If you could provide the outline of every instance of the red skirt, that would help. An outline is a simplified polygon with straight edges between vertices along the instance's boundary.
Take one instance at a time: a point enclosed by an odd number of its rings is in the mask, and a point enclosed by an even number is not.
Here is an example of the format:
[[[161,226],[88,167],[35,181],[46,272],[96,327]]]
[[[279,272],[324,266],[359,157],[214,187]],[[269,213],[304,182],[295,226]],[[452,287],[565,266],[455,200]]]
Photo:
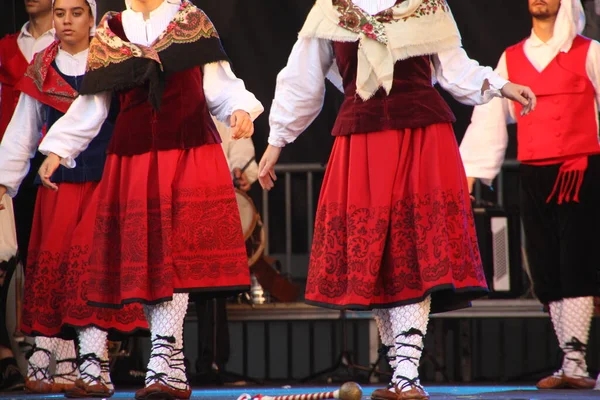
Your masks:
[[[250,284],[249,267],[238,209],[231,177],[221,145],[215,144],[184,150],[156,151],[134,156],[119,156],[112,154],[108,156],[99,190],[99,203],[95,227],[94,248],[92,259],[92,292],[89,297],[93,305],[116,307],[133,302],[154,304],[171,299],[174,292],[211,292],[228,295],[248,290]]]
[[[466,177],[451,124],[437,124],[424,128],[340,136],[336,138],[322,187],[318,206],[306,293],[307,302],[316,305],[345,309],[388,308],[422,301],[427,295],[432,294],[432,313],[468,306],[470,300],[487,294],[487,286],[480,258]]]
[[[38,188],[26,273],[23,304],[22,329],[26,335],[57,336],[69,339],[76,337],[74,328],[94,326],[114,334],[131,333],[139,329],[148,329],[142,306],[131,305],[121,310],[108,310],[89,306],[89,262],[98,185],[95,181],[87,183],[61,183],[57,192],[42,187]]]

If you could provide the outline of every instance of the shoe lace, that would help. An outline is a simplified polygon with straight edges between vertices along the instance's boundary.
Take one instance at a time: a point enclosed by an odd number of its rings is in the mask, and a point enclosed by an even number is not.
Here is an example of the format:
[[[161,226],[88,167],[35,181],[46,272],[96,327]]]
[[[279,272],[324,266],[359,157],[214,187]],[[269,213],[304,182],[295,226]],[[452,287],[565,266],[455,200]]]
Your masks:
[[[420,336],[423,340],[424,334],[418,329],[412,328],[403,332],[402,332],[396,336],[395,341],[397,348],[395,359],[399,365],[403,362],[409,362],[418,368],[419,364],[420,356],[423,350],[423,347],[410,343],[403,342],[402,338],[406,339],[411,336]],[[414,378],[409,378],[399,374],[394,375],[395,386],[401,391],[410,387],[417,387],[423,390],[418,377]],[[400,354],[403,352],[399,351],[404,347],[411,348],[418,351],[418,356],[411,356]]]
[[[29,362],[28,366],[29,372],[27,376],[28,380],[42,380],[52,382],[52,378],[49,373],[48,367],[40,367]],[[34,344],[30,350],[26,354],[26,358],[30,360],[33,355],[38,352],[44,353],[50,358],[52,354],[49,350],[39,347]],[[1,373],[4,380],[12,373],[11,364]]]
[[[55,373],[54,376],[56,378],[60,378],[73,383],[77,380],[77,370],[78,366],[77,363],[77,359],[73,358],[68,358],[56,361],[57,366],[64,363],[71,363],[71,370],[67,372],[61,373]]]
[[[81,379],[85,382],[91,382],[95,384],[103,384],[100,374],[96,375],[89,372],[88,371],[91,367],[96,366],[101,372],[101,360],[95,353],[91,353],[81,355],[80,360],[80,375]]]

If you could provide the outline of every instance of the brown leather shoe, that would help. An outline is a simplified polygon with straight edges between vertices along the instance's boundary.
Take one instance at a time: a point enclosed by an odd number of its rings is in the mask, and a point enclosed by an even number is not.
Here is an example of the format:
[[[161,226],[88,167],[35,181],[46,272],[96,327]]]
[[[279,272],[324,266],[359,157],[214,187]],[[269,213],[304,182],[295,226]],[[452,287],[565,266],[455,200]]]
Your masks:
[[[568,385],[563,374],[558,375],[552,375],[542,379],[536,384],[536,388],[544,390],[545,389],[559,389],[564,388]]]
[[[140,389],[135,392],[135,399],[138,400],[145,400],[148,393],[147,391],[147,387],[145,387]]]
[[[397,398],[396,397],[396,393],[392,392],[387,388],[382,388],[384,389],[376,389],[370,396],[372,400],[389,400]]]
[[[54,389],[55,387],[56,393],[65,393],[70,390],[71,390],[75,387],[74,383],[54,383],[53,385]]]
[[[61,393],[61,391],[56,391],[56,384],[43,380],[31,380],[27,377],[25,380],[25,391],[32,393],[44,394],[57,393]]]
[[[185,390],[177,389],[168,385],[158,382],[146,387],[146,393],[145,400],[170,400],[179,399],[186,400],[191,397],[191,388],[188,386]]]
[[[102,383],[93,383],[89,384],[85,382],[81,379],[78,379],[75,383],[74,387],[66,392],[64,397],[71,398],[105,398],[110,397],[114,394],[114,390],[110,390],[107,386]]]
[[[584,376],[569,376],[565,375],[564,378],[567,387],[573,389],[594,389],[596,381],[590,377]]]
[[[427,392],[422,388],[418,386],[412,386],[411,390],[405,391],[401,391],[397,387],[394,393],[387,388],[383,389],[376,389],[371,395],[371,399],[376,400],[429,400],[429,396]]]

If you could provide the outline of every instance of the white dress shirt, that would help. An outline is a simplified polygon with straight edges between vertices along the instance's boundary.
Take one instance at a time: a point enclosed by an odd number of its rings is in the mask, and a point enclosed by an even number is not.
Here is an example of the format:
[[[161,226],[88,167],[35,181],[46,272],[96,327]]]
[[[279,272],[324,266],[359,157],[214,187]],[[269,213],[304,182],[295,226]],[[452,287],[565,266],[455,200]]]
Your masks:
[[[31,62],[35,54],[43,50],[55,41],[55,30],[51,29],[40,36],[37,39],[33,37],[29,31],[29,22],[26,22],[23,26],[17,38],[17,44],[27,62]],[[1,82],[0,84],[0,90],[1,88]]]
[[[7,194],[12,197],[16,196],[21,183],[29,171],[30,163],[30,158],[34,157],[40,140],[42,127],[46,119],[43,104],[25,93],[21,93],[14,113],[0,144],[0,184],[7,187]],[[79,76],[85,74],[88,49],[73,55],[59,49],[55,60],[59,70],[67,76]]]
[[[276,93],[271,107],[269,144],[280,147],[293,142],[315,119],[322,109],[325,93],[325,77],[341,90],[341,79],[335,63],[332,42],[328,40],[315,38],[299,38],[292,49],[287,65],[278,75]],[[491,68],[481,66],[475,61],[469,58],[463,48],[458,48],[438,53],[432,56],[432,85],[438,83],[458,101],[468,105],[482,104],[494,97],[502,96],[499,91],[508,81],[495,74]],[[373,15],[394,5],[396,0],[354,0],[353,3],[369,14]],[[481,89],[486,78],[492,87],[482,94]]]
[[[485,184],[489,185],[500,171],[503,163],[508,142],[507,124],[517,123],[513,102],[504,98],[496,98],[486,104],[474,108],[470,124],[460,145],[460,150],[467,176],[481,179]],[[538,71],[542,71],[558,54],[558,46],[552,39],[545,43],[536,36],[532,30],[531,36],[524,42],[524,51],[527,58]],[[596,111],[600,100],[600,43],[592,41],[587,55],[586,64],[587,75],[596,90]],[[508,78],[505,52],[503,53],[495,71],[500,75]]]
[[[44,154],[54,153],[63,158],[62,164],[71,168],[75,166],[74,160],[97,134],[108,113],[111,96],[109,92],[105,92],[94,95],[80,95],[71,106],[66,115],[55,123],[42,142],[38,150]],[[248,112],[254,121],[264,110],[262,105],[253,94],[246,90],[244,82],[235,76],[228,62],[216,62],[202,65],[203,79],[203,88],[210,113],[219,120],[228,123],[231,115],[235,110],[242,110]],[[144,20],[143,14],[130,9],[125,10],[122,15],[125,34],[132,43],[148,46],[152,44],[167,27],[179,9],[179,2],[164,1],[158,8],[151,12],[148,19]]]
[[[17,39],[18,45],[25,58],[29,62],[31,62],[35,54],[43,50],[55,41],[55,30],[51,29],[41,35],[37,39],[33,37],[29,31],[29,22],[26,22],[21,29]]]

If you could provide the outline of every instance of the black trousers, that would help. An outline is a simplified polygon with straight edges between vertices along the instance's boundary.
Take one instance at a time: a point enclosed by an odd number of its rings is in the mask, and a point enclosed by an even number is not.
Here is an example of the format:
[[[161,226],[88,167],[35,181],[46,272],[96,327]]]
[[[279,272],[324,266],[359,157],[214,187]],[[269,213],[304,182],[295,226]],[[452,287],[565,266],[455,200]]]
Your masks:
[[[580,192],[580,201],[558,204],[555,196],[549,203],[545,202],[553,189],[559,169],[559,165],[545,166],[520,165],[521,193],[520,202],[522,219],[525,232],[526,247],[534,293],[542,303],[546,303],[566,298],[600,295],[600,282],[598,270],[600,266],[600,254],[596,251],[600,243],[600,156],[590,156]]]
[[[26,177],[23,181],[20,187],[17,195],[13,200],[17,238],[20,259],[24,266],[26,266],[29,242],[32,228],[34,212],[38,186],[34,182],[39,168],[46,157],[40,153],[36,153],[36,155],[31,161],[30,169]]]
[[[7,318],[7,301],[10,284],[15,272],[17,264],[17,258],[13,257],[11,260],[1,263],[0,268],[6,271],[5,272],[4,284],[0,288],[0,346],[10,349],[11,348],[10,335],[12,334],[7,331],[6,316]]]

